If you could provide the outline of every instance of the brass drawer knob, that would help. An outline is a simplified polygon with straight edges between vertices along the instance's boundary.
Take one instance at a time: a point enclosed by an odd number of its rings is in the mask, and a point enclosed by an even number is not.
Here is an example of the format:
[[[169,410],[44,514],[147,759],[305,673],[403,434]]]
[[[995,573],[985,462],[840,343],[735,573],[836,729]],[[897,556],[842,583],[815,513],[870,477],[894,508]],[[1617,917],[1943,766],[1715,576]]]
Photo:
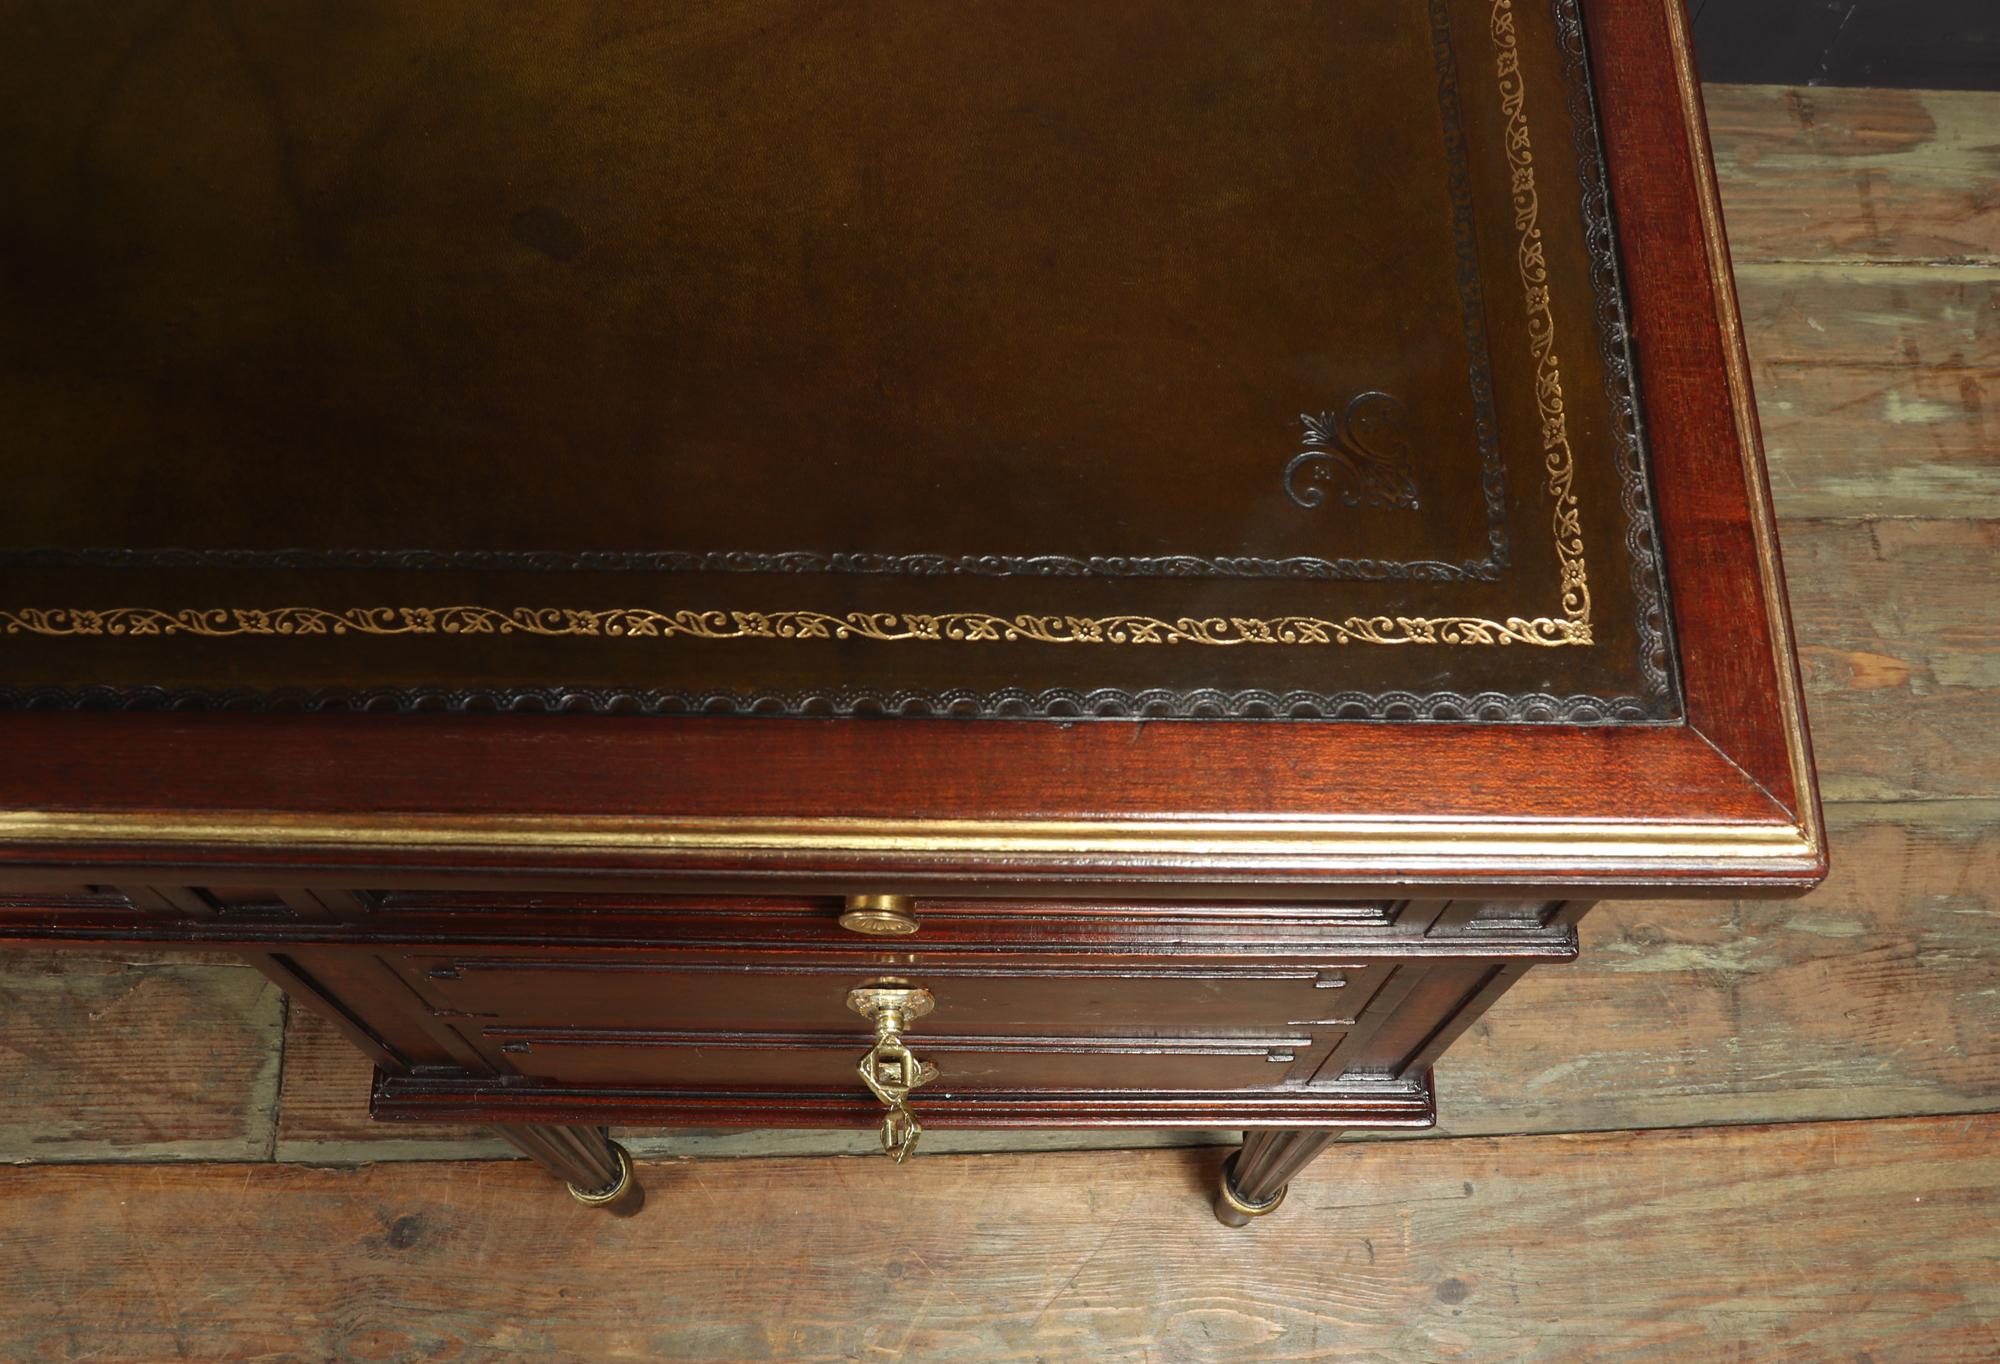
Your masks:
[[[914,912],[913,902],[909,897],[892,895],[859,895],[846,897],[845,910],[838,919],[842,927],[857,933],[879,936],[899,936],[912,934],[918,931],[920,923]]]
[[[879,1130],[884,1151],[900,1164],[913,1153],[923,1129],[905,1102],[910,1092],[938,1078],[937,1066],[916,1057],[906,1046],[902,1035],[909,1023],[932,1012],[935,1001],[929,992],[896,978],[883,978],[850,990],[846,1006],[875,1024],[877,1043],[859,1060],[857,1070],[864,1083],[887,1110]]]

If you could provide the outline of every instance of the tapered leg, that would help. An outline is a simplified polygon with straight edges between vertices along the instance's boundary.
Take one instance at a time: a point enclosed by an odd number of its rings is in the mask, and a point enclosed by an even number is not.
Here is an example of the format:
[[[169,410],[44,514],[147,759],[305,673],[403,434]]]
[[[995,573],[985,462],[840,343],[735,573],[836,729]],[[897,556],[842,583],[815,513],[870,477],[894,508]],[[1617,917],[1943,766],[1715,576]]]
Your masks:
[[[561,1179],[577,1201],[602,1208],[616,1216],[632,1216],[644,1206],[644,1192],[636,1178],[629,1152],[608,1137],[608,1129],[602,1126],[496,1125],[498,1134]]]
[[[1243,1146],[1224,1163],[1214,1206],[1219,1221],[1232,1227],[1245,1227],[1252,1219],[1273,1212],[1283,1201],[1290,1179],[1341,1135],[1340,1129],[1247,1130]]]

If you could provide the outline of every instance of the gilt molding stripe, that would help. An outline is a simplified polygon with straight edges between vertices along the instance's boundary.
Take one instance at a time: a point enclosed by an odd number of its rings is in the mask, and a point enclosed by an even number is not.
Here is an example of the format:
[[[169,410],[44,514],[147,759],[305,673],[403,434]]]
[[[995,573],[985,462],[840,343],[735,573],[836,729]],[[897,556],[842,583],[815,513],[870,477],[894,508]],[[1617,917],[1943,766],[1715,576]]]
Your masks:
[[[911,821],[850,818],[675,818],[640,816],[381,815],[289,812],[189,811],[169,815],[0,810],[0,846],[278,848],[290,855],[317,849],[444,857],[522,854],[660,860],[713,855],[858,856],[1133,858],[1356,859],[1373,866],[1399,861],[1434,871],[1540,861],[1573,869],[1608,863],[1671,874],[1691,863],[1726,857],[1746,871],[1760,865],[1779,870],[1810,849],[1796,825],[1612,821],[1353,818],[1021,821],[944,819]]]

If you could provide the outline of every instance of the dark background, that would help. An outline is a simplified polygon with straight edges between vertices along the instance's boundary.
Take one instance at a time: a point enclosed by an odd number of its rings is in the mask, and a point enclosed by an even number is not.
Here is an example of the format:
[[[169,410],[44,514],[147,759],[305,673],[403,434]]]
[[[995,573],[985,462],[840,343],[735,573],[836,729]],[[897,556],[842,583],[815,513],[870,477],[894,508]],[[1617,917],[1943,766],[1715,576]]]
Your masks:
[[[2000,0],[1690,0],[1703,79],[1721,82],[2000,90]]]

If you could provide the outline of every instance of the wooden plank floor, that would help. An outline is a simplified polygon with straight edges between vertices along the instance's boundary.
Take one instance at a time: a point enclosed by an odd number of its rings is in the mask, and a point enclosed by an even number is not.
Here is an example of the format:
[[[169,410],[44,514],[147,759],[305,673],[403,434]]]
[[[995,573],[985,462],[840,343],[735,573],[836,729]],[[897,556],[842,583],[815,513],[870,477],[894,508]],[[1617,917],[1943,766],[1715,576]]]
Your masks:
[[[2000,95],[1714,87],[1708,96],[1835,844],[1833,880],[1800,903],[1607,905],[1585,922],[1582,963],[1533,975],[1446,1058],[1437,1136],[1344,1148],[1299,1179],[1294,1206],[1247,1233],[1224,1234],[1199,1205],[1212,1150],[928,1157],[909,1167],[793,1159],[652,1166],[653,1208],[629,1224],[591,1217],[517,1163],[455,1163],[499,1148],[454,1132],[371,1129],[362,1116],[368,1068],[243,967],[150,960],[0,959],[0,1161],[55,1162],[0,1177],[0,1359],[568,1357],[1142,1359],[2000,1358],[2000,1238],[1991,1204],[2000,1095],[2000,169]],[[788,1153],[866,1149],[865,1135],[682,1135],[634,1143],[651,1153]],[[932,1149],[1020,1146],[1021,1136],[940,1133]],[[277,1162],[390,1162],[359,1170],[306,1170]]]
[[[1247,1232],[1220,1227],[1204,1206],[1220,1155],[1208,1149],[920,1158],[901,1170],[850,1160],[686,1161],[645,1166],[654,1204],[625,1222],[577,1206],[520,1163],[393,1163],[333,1170],[278,1165],[33,1168],[0,1182],[0,1264],[13,1357],[27,1359],[469,1359],[1167,1361],[1715,1359],[1990,1361],[2000,1357],[2000,1269],[1992,1236],[2000,1205],[2000,1117],[1975,1117],[1352,1145],[1329,1154],[1278,1215]]]

